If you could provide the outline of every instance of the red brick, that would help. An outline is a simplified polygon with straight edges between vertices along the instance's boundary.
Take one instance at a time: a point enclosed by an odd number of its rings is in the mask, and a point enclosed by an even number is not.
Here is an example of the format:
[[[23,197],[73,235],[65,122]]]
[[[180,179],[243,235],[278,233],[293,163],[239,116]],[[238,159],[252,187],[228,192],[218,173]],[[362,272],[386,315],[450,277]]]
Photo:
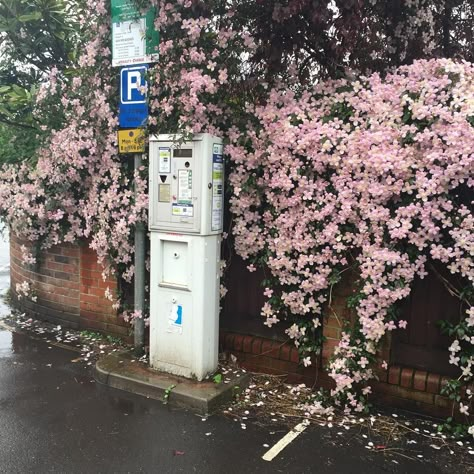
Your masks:
[[[434,401],[435,405],[439,407],[444,408],[451,410],[452,408],[453,402],[447,397],[440,395],[435,395],[434,397]]]
[[[260,338],[255,338],[252,344],[252,353],[255,354],[261,354],[262,350],[262,339]]]
[[[252,347],[253,337],[248,335],[244,337],[243,344],[243,349],[242,349],[244,353],[251,353],[252,351]]]
[[[400,367],[394,366],[393,366],[389,368],[389,373],[388,380],[390,384],[400,385],[400,373],[401,372]]]
[[[374,391],[378,394],[383,394],[392,395],[401,399],[429,405],[434,405],[434,395],[429,393],[408,389],[395,384],[374,383],[373,386]]]
[[[98,287],[98,280],[96,279],[85,278],[81,278],[81,284],[87,287]]]
[[[267,356],[269,356],[270,353],[272,348],[272,342],[264,339],[262,342],[261,354]]]
[[[100,319],[100,313],[95,312],[90,310],[85,310],[85,309],[80,311],[80,317],[85,319],[92,320],[96,320]]]
[[[285,343],[281,348],[279,358],[282,360],[290,360],[291,347],[289,344]]]
[[[283,343],[281,342],[274,341],[271,346],[271,350],[268,354],[268,356],[275,359],[279,359],[280,357],[280,350]]]
[[[80,260],[82,265],[92,266],[94,265],[98,265],[97,256],[96,254],[88,252],[87,253],[81,252]]]
[[[112,305],[113,303],[105,299],[102,299],[98,297],[98,299],[96,303],[90,303],[91,305],[95,305],[97,309],[101,311],[101,312],[105,312],[110,313],[112,310]]]
[[[47,293],[39,292],[38,290],[38,297],[45,299],[52,302],[59,303],[63,303],[63,297],[60,295],[59,295],[52,293]]]
[[[81,302],[87,303],[98,304],[99,300],[100,299],[96,296],[87,294],[81,294]]]
[[[340,318],[337,317],[333,314],[331,314],[331,315],[324,319],[324,325],[322,326],[328,326],[332,327],[341,328],[342,327]]]
[[[268,371],[273,374],[277,373],[277,369],[272,368],[272,364],[275,360],[265,356],[261,356],[259,357],[258,357],[256,362],[259,367],[263,370]]]
[[[105,331],[107,326],[106,323],[100,321],[88,320],[87,321],[87,326],[86,326],[88,329],[92,329],[102,331],[106,332]]]
[[[111,291],[117,289],[117,281],[108,279],[105,282],[101,277],[97,282],[97,287],[98,287],[105,290],[105,289],[109,288],[110,290]]]
[[[79,296],[75,297],[63,296],[62,303],[68,306],[70,306],[76,308],[77,308],[79,301]]]
[[[63,247],[61,250],[61,254],[65,256],[78,257],[79,257],[79,250],[78,248],[68,247]]]
[[[54,273],[54,277],[58,279],[68,281],[79,282],[79,276],[78,274],[65,272],[55,271]]]
[[[82,310],[80,313],[80,317],[86,320],[90,320],[99,321],[110,324],[120,325],[125,327],[129,327],[129,324],[127,323],[121,318],[116,315],[108,315],[100,312],[96,312],[92,310]]]
[[[81,278],[93,279],[99,281],[97,280],[102,280],[102,273],[97,271],[89,270],[85,269],[81,269]]]
[[[425,371],[416,371],[413,380],[413,388],[420,391],[424,391],[426,390],[426,386],[427,372]]]
[[[339,328],[332,327],[328,326],[324,326],[323,331],[323,335],[327,338],[340,340],[341,334],[341,329]]]
[[[66,288],[70,289],[79,290],[79,281],[73,281],[59,280],[53,277],[41,275],[35,279],[42,284],[50,285],[55,291],[59,288]]]
[[[326,340],[323,344],[323,348],[322,355],[323,359],[328,360],[333,354],[335,347],[339,344],[339,340],[330,339]]]
[[[414,373],[413,369],[409,368],[403,368],[401,372],[400,383],[401,386],[405,388],[411,388],[412,386],[413,375]]]
[[[100,299],[108,300],[105,298],[105,290],[100,288],[89,287],[88,294],[91,294],[96,296]]]
[[[243,343],[244,336],[239,334],[238,334],[236,335],[235,335],[233,343],[233,349],[237,351],[242,351]]]
[[[64,268],[64,264],[58,263],[51,260],[47,260],[44,266],[46,268],[55,271],[64,271],[63,266]]]

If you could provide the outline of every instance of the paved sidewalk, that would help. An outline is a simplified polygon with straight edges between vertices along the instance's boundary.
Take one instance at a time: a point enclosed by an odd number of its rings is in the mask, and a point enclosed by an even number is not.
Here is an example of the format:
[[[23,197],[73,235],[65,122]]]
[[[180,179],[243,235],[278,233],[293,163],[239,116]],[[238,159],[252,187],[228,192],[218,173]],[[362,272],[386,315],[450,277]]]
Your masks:
[[[266,451],[288,432],[288,427],[281,425],[261,426],[259,420],[249,420],[243,430],[241,424],[221,415],[216,415],[206,419],[183,410],[174,410],[159,401],[125,393],[94,382],[90,369],[76,362],[78,353],[21,335],[0,329],[0,415],[1,425],[0,448],[0,472],[11,473],[47,472],[92,473],[138,472],[163,473],[193,472],[208,473],[282,472],[287,473],[379,473],[383,472],[404,473],[425,473],[452,472],[453,466],[436,459],[411,460],[401,456],[391,456],[369,451],[365,447],[367,441],[352,431],[340,438],[333,429],[310,426],[269,463],[261,458]]]

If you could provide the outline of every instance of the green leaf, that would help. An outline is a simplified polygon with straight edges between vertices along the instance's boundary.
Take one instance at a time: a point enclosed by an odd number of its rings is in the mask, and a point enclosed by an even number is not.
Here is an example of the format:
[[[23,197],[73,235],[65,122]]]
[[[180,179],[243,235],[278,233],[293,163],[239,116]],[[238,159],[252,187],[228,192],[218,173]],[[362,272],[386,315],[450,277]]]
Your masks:
[[[19,16],[18,19],[19,21],[24,23],[27,22],[32,21],[36,21],[42,18],[43,16],[41,12],[37,11],[32,13]]]
[[[8,111],[8,109],[4,108],[6,107],[0,105],[0,114],[2,114],[8,117],[12,117],[12,113]]]

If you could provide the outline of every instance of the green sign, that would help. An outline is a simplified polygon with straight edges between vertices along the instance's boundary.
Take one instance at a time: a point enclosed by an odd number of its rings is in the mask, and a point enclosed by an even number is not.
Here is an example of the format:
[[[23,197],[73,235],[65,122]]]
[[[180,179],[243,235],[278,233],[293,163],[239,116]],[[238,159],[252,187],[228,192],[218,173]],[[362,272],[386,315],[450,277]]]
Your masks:
[[[155,12],[155,8],[150,8],[144,15],[138,10],[134,0],[111,0],[112,20],[112,66],[123,66],[156,62],[158,58],[159,32],[154,29]]]

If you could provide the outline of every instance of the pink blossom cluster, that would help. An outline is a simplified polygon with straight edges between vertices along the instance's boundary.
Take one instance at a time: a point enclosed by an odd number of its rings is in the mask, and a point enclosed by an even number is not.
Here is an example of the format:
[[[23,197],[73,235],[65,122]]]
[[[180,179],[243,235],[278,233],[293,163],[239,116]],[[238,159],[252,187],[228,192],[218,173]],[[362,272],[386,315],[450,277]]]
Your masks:
[[[295,81],[277,82],[272,87],[254,82],[254,91],[249,86],[247,60],[256,43],[243,25],[233,25],[232,0],[211,12],[192,0],[152,0],[158,11],[155,26],[160,32],[160,62],[149,69],[150,132],[183,133],[211,132],[226,138],[235,249],[249,264],[249,271],[264,263],[268,267],[273,284],[264,289],[267,300],[261,311],[269,327],[287,317],[296,322],[287,331],[299,349],[304,365],[311,364],[311,334],[322,325],[325,310],[331,300],[332,288],[348,268],[358,267],[360,289],[354,304],[357,315],[355,327],[344,333],[328,370],[336,385],[331,395],[344,410],[364,410],[378,345],[386,332],[407,324],[394,318],[391,308],[409,295],[411,282],[424,276],[428,260],[437,260],[472,284],[474,236],[471,195],[474,182],[474,65],[446,60],[419,61],[399,69],[383,78],[377,74],[353,80],[326,81],[303,87]],[[90,0],[90,11],[99,13],[81,21],[91,35],[78,62],[82,74],[70,81],[55,74],[41,92],[40,102],[49,94],[61,94],[59,101],[67,118],[65,126],[52,132],[48,146],[41,150],[37,167],[4,168],[0,177],[0,211],[14,232],[45,247],[86,237],[103,263],[114,266],[129,281],[133,275],[133,224],[146,221],[147,195],[146,168],[136,173],[117,155],[115,89],[116,71],[110,67],[109,28],[104,0]],[[421,26],[418,18],[413,18],[410,35]],[[412,0],[419,5],[428,3],[424,0]]]
[[[391,308],[409,295],[413,279],[426,276],[426,263],[430,259],[444,263],[451,272],[460,275],[472,284],[474,277],[472,195],[474,163],[474,65],[446,60],[430,60],[403,67],[383,79],[377,74],[354,81],[343,80],[322,82],[297,94],[291,87],[281,86],[270,91],[267,104],[253,109],[259,124],[251,128],[230,134],[226,150],[234,164],[230,179],[233,190],[231,209],[236,218],[234,227],[235,245],[239,254],[253,262],[264,260],[277,283],[276,294],[270,297],[262,312],[270,325],[286,315],[301,320],[289,328],[288,334],[303,350],[307,341],[307,319],[321,318],[333,284],[345,269],[355,264],[360,270],[360,292],[356,306],[357,322],[352,336],[343,337],[328,370],[335,383],[332,395],[348,408],[363,409],[353,389],[374,377],[368,361],[374,362],[378,343],[387,331],[406,326],[406,321],[394,322]]]
[[[111,57],[109,48],[110,32],[108,17],[98,14],[107,10],[107,2],[91,0],[89,5],[90,17],[82,20],[89,39],[84,45],[83,54],[78,60],[78,75],[72,78],[60,75],[55,69],[38,95],[36,115],[41,118],[42,104],[52,97],[56,97],[65,116],[65,124],[57,130],[52,130],[46,145],[39,151],[37,165],[33,169],[28,165],[4,167],[0,175],[0,213],[15,234],[31,241],[37,241],[44,249],[63,242],[74,242],[81,238],[89,239],[91,249],[95,249],[106,273],[112,271],[120,273],[127,281],[133,277],[134,225],[138,222],[146,222],[148,202],[147,185],[147,171],[144,167],[137,172],[133,173],[133,164],[118,155],[116,134],[117,120],[116,92],[117,70],[111,68]],[[27,263],[33,261],[31,256],[26,256]]]

